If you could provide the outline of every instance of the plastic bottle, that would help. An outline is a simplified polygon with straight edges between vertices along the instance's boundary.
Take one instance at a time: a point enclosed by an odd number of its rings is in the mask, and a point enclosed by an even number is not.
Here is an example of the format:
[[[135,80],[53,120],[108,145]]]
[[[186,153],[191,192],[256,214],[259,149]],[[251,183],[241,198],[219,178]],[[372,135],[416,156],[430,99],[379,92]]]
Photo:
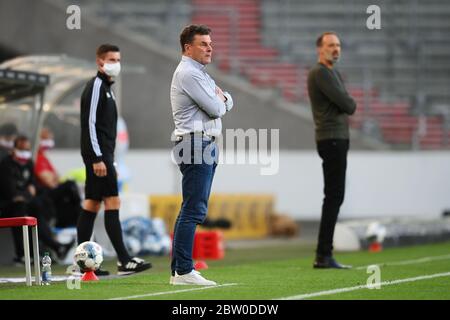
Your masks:
[[[42,259],[42,285],[50,285],[51,281],[52,274],[51,267],[51,259],[48,252],[46,252],[45,251],[44,256]]]

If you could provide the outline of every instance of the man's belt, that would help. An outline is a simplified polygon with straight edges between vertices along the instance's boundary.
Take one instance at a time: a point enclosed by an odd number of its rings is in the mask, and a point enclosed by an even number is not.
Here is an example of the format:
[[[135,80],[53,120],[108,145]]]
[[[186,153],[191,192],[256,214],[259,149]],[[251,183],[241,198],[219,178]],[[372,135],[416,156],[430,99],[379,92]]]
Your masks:
[[[195,136],[200,136],[201,133],[202,138],[206,138],[206,139],[211,141],[214,142],[216,138],[215,137],[215,136],[208,135],[203,131],[201,132],[195,132],[187,133],[183,135],[177,136],[175,140],[177,142],[179,142],[186,138],[192,139]]]

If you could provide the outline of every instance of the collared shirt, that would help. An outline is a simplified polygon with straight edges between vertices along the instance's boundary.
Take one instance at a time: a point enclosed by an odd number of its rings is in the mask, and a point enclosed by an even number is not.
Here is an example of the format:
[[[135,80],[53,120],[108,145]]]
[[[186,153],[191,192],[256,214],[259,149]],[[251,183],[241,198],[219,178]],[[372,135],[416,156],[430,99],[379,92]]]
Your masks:
[[[216,93],[216,84],[206,71],[206,66],[184,55],[175,71],[172,79],[170,96],[175,127],[173,134],[179,136],[195,132],[203,132],[210,136],[217,136],[221,134],[222,126],[221,117],[229,110],[233,107],[233,101],[230,93],[224,92],[227,101],[223,102]]]

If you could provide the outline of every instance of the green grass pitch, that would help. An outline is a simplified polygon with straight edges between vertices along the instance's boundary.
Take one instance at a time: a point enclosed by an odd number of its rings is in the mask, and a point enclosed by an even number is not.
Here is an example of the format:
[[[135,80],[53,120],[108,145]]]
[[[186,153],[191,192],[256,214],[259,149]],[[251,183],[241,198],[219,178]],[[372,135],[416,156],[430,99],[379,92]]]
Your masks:
[[[182,299],[197,300],[219,300],[274,299],[294,297],[315,299],[450,299],[450,242],[445,243],[387,249],[378,253],[361,252],[353,253],[339,253],[335,255],[340,262],[355,266],[350,270],[316,270],[312,269],[313,250],[311,246],[292,244],[274,247],[227,250],[225,259],[218,261],[207,261],[210,268],[202,272],[206,277],[216,281],[223,286],[210,288],[189,286],[169,286],[169,257],[147,257],[155,265],[152,269],[144,273],[126,277],[103,279],[97,282],[81,283],[81,289],[68,290],[66,282],[56,282],[49,286],[40,286],[26,287],[24,283],[18,284],[0,284],[0,299],[112,299],[116,298],[131,299],[152,299],[175,300]],[[365,266],[380,263],[380,276],[382,284],[380,289],[354,288],[366,285],[369,275]],[[1,267],[0,277],[24,276],[23,268],[13,268]],[[64,268],[56,266],[52,269],[55,275],[64,275]],[[104,269],[114,270],[114,261],[104,262]],[[347,292],[344,288],[353,288]]]

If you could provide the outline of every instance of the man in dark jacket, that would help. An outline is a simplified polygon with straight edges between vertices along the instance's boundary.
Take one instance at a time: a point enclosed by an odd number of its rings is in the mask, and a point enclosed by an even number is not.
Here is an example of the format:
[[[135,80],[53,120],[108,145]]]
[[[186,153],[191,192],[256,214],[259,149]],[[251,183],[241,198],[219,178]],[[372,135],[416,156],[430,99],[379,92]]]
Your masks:
[[[0,128],[0,161],[5,157],[10,154],[12,149],[13,149],[14,140],[18,132],[16,125],[13,123],[4,123]]]
[[[120,51],[118,47],[110,44],[103,44],[96,51],[96,62],[98,69],[97,75],[87,83],[81,98],[81,153],[86,169],[85,198],[82,211],[79,217],[77,227],[78,243],[89,241],[92,235],[95,218],[102,202],[104,202],[105,210],[105,229],[118,256],[118,275],[124,275],[143,271],[150,268],[151,264],[136,257],[130,257],[123,242],[122,231],[119,216],[120,201],[118,193],[117,175],[114,163],[114,154],[117,129],[117,120],[118,116],[114,94],[111,87],[114,82],[113,79],[120,73]]]
[[[36,158],[34,170],[36,181],[38,195],[45,204],[50,217],[55,220],[55,227],[60,228],[64,228],[76,226],[78,217],[81,211],[81,197],[76,183],[71,180],[61,181],[58,173],[47,155],[47,151],[53,148],[55,143],[53,132],[48,128],[42,128],[40,135],[40,143]]]
[[[14,142],[14,148],[11,154],[5,157],[0,163],[0,205],[3,217],[13,217],[32,216],[36,217],[38,221],[39,237],[43,244],[53,251],[55,258],[64,259],[69,249],[72,247],[73,243],[65,244],[61,244],[55,240],[45,215],[45,208],[40,200],[36,195],[35,179],[33,173],[33,162],[31,159],[31,144],[27,137],[23,136],[18,136]],[[16,254],[14,261],[16,263],[23,263],[24,252],[21,228],[12,228]]]
[[[333,32],[324,32],[317,40],[316,45],[319,58],[317,64],[310,70],[308,78],[308,91],[312,107],[313,116],[315,124],[315,133],[318,152],[323,161],[324,187],[325,198],[323,202],[316,257],[313,268],[350,268],[336,262],[332,255],[334,231],[340,207],[344,201],[347,160],[347,155],[349,147],[349,129],[348,116],[353,114],[356,109],[356,103],[346,90],[341,76],[335,67],[340,55],[340,42],[338,36]]]

